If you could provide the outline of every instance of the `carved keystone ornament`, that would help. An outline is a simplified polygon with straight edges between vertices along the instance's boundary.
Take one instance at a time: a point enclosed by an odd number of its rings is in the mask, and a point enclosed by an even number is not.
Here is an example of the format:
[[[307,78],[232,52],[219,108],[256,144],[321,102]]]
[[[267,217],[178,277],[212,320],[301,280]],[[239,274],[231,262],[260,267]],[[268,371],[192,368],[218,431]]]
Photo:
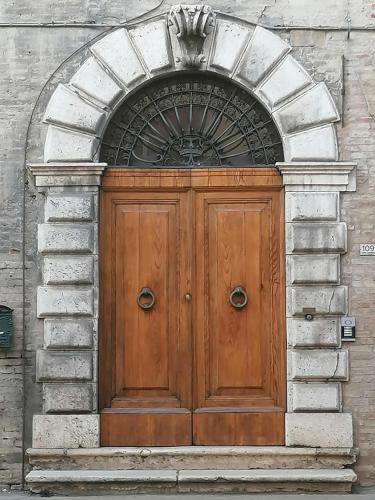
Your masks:
[[[214,14],[210,6],[204,5],[176,5],[171,8],[169,15],[168,23],[174,30],[180,46],[182,57],[176,59],[176,62],[182,62],[183,66],[192,67],[199,67],[205,60],[203,53],[203,47],[206,37],[213,30],[215,19]]]

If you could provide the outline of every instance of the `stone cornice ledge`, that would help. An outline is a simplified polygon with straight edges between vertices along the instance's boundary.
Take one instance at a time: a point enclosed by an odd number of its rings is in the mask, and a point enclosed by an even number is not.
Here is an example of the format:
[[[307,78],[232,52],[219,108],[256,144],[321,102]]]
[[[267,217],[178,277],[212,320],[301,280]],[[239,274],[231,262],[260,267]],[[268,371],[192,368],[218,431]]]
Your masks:
[[[279,162],[275,164],[283,177],[283,184],[290,189],[309,189],[309,186],[323,190],[352,191],[356,191],[356,163],[352,162]]]
[[[106,163],[42,163],[38,164],[32,164],[28,165],[28,169],[35,177],[35,183],[38,188],[48,187],[69,186],[99,186],[101,182],[101,177],[107,165]]]

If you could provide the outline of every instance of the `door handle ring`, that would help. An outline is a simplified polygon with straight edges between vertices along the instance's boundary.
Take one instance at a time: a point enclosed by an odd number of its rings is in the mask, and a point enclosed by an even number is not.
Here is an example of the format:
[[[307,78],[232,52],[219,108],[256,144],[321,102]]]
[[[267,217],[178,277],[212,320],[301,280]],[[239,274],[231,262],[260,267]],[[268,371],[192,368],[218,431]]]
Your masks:
[[[148,287],[143,287],[138,294],[137,299],[137,303],[140,308],[144,310],[150,310],[154,306],[155,302],[156,301],[155,296],[151,289]],[[142,299],[147,299],[147,301],[145,302],[141,302]]]
[[[246,291],[240,286],[236,286],[231,292],[229,297],[229,301],[232,306],[236,309],[242,309],[247,305],[248,301],[248,297]],[[236,299],[242,298],[242,300],[238,302]]]

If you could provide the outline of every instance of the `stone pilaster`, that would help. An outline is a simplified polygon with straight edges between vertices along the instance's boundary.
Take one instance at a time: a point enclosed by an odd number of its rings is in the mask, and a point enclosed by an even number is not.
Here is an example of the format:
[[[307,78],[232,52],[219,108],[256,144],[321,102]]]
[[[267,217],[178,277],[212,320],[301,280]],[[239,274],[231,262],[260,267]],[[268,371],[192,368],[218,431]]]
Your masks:
[[[351,414],[342,413],[341,383],[349,379],[348,351],[341,345],[340,326],[340,317],[347,313],[348,293],[347,287],[340,285],[340,256],[347,251],[347,230],[345,222],[340,220],[340,197],[342,192],[355,190],[355,164],[339,162],[320,162],[316,163],[278,163],[285,187],[286,258],[288,366],[287,374],[288,384],[288,411],[286,417],[286,446],[352,447],[353,443]]]
[[[33,430],[33,448],[54,448],[62,446],[79,447],[95,447],[99,445],[99,422],[97,412],[97,343],[98,295],[98,191],[105,164],[71,164],[43,164],[29,166],[39,191],[45,194],[44,222],[38,226],[38,249],[43,263],[42,282],[37,291],[37,316],[44,320],[44,348],[37,353],[36,378],[43,386],[44,403],[43,408],[44,415],[35,415]]]

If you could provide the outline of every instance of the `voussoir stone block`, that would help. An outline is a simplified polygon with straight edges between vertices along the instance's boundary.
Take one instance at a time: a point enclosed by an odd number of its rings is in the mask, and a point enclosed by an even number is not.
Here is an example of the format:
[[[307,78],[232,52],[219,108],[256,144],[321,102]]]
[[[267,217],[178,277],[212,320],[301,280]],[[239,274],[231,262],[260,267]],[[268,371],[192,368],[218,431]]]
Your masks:
[[[93,321],[90,319],[45,319],[44,324],[44,344],[46,348],[55,349],[87,348],[91,348],[93,344]]]
[[[94,44],[90,49],[93,53],[111,72],[116,78],[126,86],[129,86],[135,82],[145,76],[145,72],[131,41],[128,33],[126,29],[121,28],[110,33]]]
[[[292,410],[297,412],[302,411],[340,411],[341,405],[341,383],[312,383],[290,383]]]
[[[39,286],[37,294],[37,313],[38,317],[53,316],[61,316],[78,315],[89,316],[93,315],[93,289],[67,287]]]
[[[250,28],[237,24],[239,23],[223,20],[217,21],[217,22],[215,33],[215,38],[213,44],[213,48],[210,65],[215,68],[219,68],[229,73],[233,71],[242,53],[251,34]],[[230,50],[223,50],[223,47],[230,47]]]
[[[347,380],[348,376],[348,354],[346,350],[312,350],[293,350],[288,352],[288,364],[289,378],[292,380],[309,380],[326,379]]]
[[[307,287],[300,286],[293,288],[287,287],[287,316],[305,316],[307,308],[309,313],[320,315],[342,315],[346,314],[347,308],[347,288],[343,286],[337,286],[325,287],[321,286]]]
[[[288,223],[286,226],[286,241],[287,253],[309,253],[313,252],[320,253],[345,253],[347,246],[347,225],[343,222],[338,223]]]
[[[95,448],[99,446],[99,415],[34,415],[33,422],[33,440],[32,444],[33,448]]]
[[[78,412],[91,412],[93,408],[93,394],[92,385],[88,384],[77,384],[73,383],[67,384],[56,383],[52,384],[44,384],[44,407],[45,413]]]
[[[45,208],[45,218],[46,222],[84,221],[92,221],[94,217],[94,202],[92,194],[51,194],[47,196]]]
[[[335,105],[325,83],[319,83],[295,99],[274,112],[273,116],[280,127],[284,134],[288,134],[339,120],[339,115]]]
[[[299,446],[336,448],[334,447],[351,448],[353,445],[353,426],[351,414],[345,413],[318,413],[287,413],[285,417],[286,446]]]
[[[61,256],[45,257],[43,264],[43,278],[44,284],[88,284],[93,283],[94,275],[93,277],[94,265],[93,256],[70,256],[65,255]]]
[[[93,227],[88,224],[47,224],[38,224],[38,250],[42,253],[75,253],[91,253],[94,249],[94,242]]]
[[[92,368],[92,353],[88,351],[77,352],[77,351],[70,352],[48,351],[41,350],[37,352],[36,363],[37,381],[59,381],[63,380],[70,381],[88,381],[92,380],[93,371]]]
[[[286,222],[308,222],[331,221],[336,221],[338,217],[338,193],[322,192],[289,192],[285,194],[286,214]]]
[[[338,157],[338,150],[336,132],[332,124],[326,125],[306,130],[302,132],[286,135],[283,142],[284,146],[284,156],[286,162],[296,161],[310,161],[314,162],[319,161],[337,161]]]
[[[296,60],[288,54],[280,64],[267,78],[260,86],[255,93],[260,96],[268,105],[270,109],[272,109],[287,99],[301,91],[313,82],[312,78],[308,74]]]
[[[291,50],[290,46],[280,38],[264,28],[256,27],[251,40],[245,52],[236,75],[236,79],[242,80],[254,87],[269,73],[279,60]],[[219,44],[218,49],[223,52],[222,48]]]
[[[288,318],[287,323],[288,344],[293,347],[335,347],[340,346],[341,336],[341,329],[339,320],[334,318],[323,318],[325,319],[316,318],[312,321],[308,321],[304,319]]]
[[[338,284],[340,279],[340,255],[289,255],[287,258],[287,277],[289,284]]]
[[[79,129],[94,134],[100,134],[105,124],[106,114],[95,107],[83,99],[75,92],[61,84],[59,84],[49,102],[44,117],[44,121]]]
[[[44,162],[63,162],[61,161],[73,162],[82,161],[80,162],[92,161],[99,145],[99,139],[92,135],[86,134],[71,130],[63,129],[49,124],[46,136],[44,151]]]
[[[169,35],[166,21],[163,19],[150,22],[137,26],[136,28],[129,31],[131,37],[148,68],[151,73],[165,69],[172,66],[172,57],[169,39]]]
[[[69,83],[75,87],[88,95],[108,106],[112,105],[120,96],[124,92],[119,86],[100,65],[94,57],[90,57],[84,63],[73,76]]]

